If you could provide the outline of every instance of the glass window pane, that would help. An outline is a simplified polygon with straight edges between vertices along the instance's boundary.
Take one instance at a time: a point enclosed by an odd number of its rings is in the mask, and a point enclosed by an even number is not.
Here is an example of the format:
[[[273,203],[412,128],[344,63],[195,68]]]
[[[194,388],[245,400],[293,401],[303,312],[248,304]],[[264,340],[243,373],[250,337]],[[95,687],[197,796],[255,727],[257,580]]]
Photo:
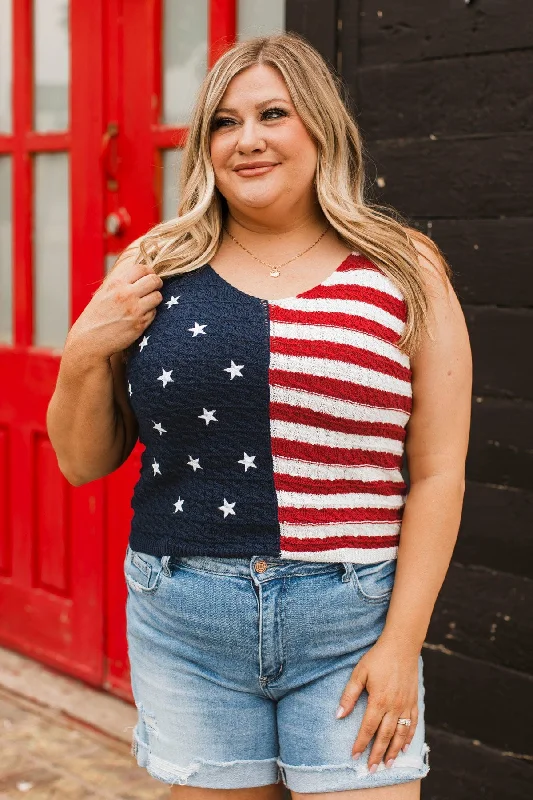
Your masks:
[[[167,220],[177,216],[178,196],[178,180],[183,150],[179,149],[172,149],[162,151],[163,176],[162,187],[162,219]]]
[[[171,125],[180,125],[188,123],[198,89],[207,71],[207,58],[208,0],[163,0],[163,46],[162,50],[163,92],[163,103],[162,122]]]
[[[12,332],[13,328],[12,267],[12,173],[11,158],[5,156],[0,158],[0,342],[9,344],[13,344]]]
[[[12,24],[12,0],[0,0],[0,131],[8,133],[12,132],[12,116],[11,112],[12,106],[12,43],[13,39]]]
[[[69,0],[34,0],[34,83],[34,129],[38,131],[65,130],[69,125],[70,36],[69,23]]]
[[[238,0],[237,37],[240,40],[252,37],[252,36],[283,32],[285,28],[285,0],[269,0],[266,4],[264,0]]]
[[[35,200],[33,245],[34,276],[35,332],[34,341],[35,345],[62,348],[69,328],[70,264],[69,160],[68,155],[63,153],[45,153],[34,156],[34,194]]]

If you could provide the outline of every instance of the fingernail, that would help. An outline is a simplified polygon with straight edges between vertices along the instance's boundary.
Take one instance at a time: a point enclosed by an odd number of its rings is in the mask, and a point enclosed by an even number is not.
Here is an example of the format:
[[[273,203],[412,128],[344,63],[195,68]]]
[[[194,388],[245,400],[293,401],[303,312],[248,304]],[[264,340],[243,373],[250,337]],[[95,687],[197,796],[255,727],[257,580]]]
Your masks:
[[[345,710],[343,706],[341,705],[339,705],[337,710],[336,713],[336,718],[339,718],[344,714]]]
[[[402,749],[402,750],[404,753],[407,752],[409,745],[410,744],[405,744]]]
[[[360,757],[362,753],[360,752],[356,752],[352,754],[352,758],[355,760],[359,758]]]
[[[394,759],[390,758],[386,763],[386,767],[388,768],[392,767],[393,763],[394,763]]]
[[[377,771],[378,766],[377,764],[373,764],[370,768],[369,772],[374,773]]]

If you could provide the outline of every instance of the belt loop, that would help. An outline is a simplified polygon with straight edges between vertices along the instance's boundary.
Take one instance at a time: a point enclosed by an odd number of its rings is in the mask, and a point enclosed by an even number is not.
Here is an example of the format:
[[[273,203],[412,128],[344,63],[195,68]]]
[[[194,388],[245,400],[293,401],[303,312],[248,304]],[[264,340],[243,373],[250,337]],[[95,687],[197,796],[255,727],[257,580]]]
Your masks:
[[[161,562],[163,574],[167,577],[172,577],[172,573],[169,564],[171,556],[170,555],[166,555],[161,558]]]
[[[353,563],[349,562],[341,562],[343,563],[344,571],[342,577],[342,582],[347,583],[345,582],[350,582],[353,569]]]

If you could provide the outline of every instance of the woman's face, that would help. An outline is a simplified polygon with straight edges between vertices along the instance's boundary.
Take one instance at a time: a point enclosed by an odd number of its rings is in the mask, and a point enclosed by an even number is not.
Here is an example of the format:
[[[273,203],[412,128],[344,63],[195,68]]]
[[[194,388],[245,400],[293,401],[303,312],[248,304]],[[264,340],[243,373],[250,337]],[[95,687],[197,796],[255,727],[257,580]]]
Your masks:
[[[252,209],[270,210],[281,216],[296,207],[307,208],[315,197],[313,185],[317,158],[317,148],[293,106],[286,84],[277,69],[260,63],[246,69],[231,80],[214,116],[211,137],[211,156],[216,178],[216,186],[233,208],[245,214]],[[246,165],[257,166],[247,170]]]

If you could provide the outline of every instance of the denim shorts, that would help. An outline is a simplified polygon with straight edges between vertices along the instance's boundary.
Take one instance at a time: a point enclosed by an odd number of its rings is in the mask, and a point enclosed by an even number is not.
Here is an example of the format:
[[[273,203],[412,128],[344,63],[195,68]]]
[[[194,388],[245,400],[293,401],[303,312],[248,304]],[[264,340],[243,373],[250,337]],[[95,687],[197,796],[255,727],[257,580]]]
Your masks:
[[[154,777],[166,783],[221,789],[256,787],[281,782],[294,792],[324,792],[392,785],[422,778],[429,772],[428,747],[425,742],[423,664],[419,655],[419,719],[411,745],[388,769],[382,761],[374,774],[367,769],[373,739],[357,761],[350,755],[369,697],[364,689],[351,714],[339,720],[334,716],[343,690],[359,658],[372,647],[384,627],[397,565],[395,559],[366,564],[309,562],[259,555],[247,558],[199,556],[158,557],[134,551],[128,546],[124,566],[128,589],[127,630],[133,695],[139,713],[131,747],[138,763]]]

